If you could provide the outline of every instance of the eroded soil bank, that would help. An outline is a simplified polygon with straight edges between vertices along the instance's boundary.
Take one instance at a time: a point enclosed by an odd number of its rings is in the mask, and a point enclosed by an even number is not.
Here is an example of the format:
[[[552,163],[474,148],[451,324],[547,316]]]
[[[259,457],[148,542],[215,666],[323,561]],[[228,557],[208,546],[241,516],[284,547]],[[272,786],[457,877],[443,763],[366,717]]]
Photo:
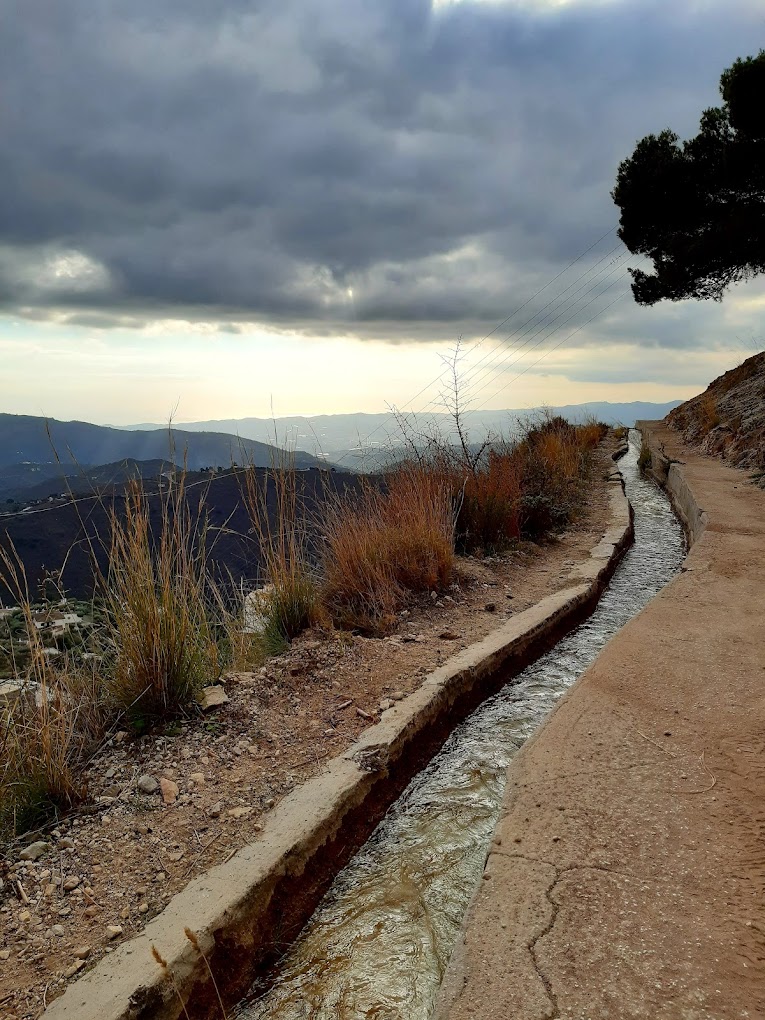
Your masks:
[[[594,1020],[722,1020],[765,1016],[765,696],[765,494],[742,472],[685,448],[675,432],[655,424],[647,430],[654,453],[663,448],[676,483],[683,484],[686,515],[696,519],[696,539],[680,575],[619,633],[510,767],[504,806],[482,881],[449,968],[438,1013],[441,1020],[549,1020],[560,1017]]]
[[[0,1018],[14,1020],[38,1017],[49,1002],[121,943],[138,934],[191,880],[259,838],[271,813],[286,794],[320,772],[380,717],[381,709],[418,689],[427,675],[458,651],[568,584],[571,566],[587,558],[609,523],[610,446],[595,467],[587,516],[557,541],[541,547],[527,545],[502,558],[461,560],[453,587],[404,614],[397,633],[382,641],[345,636],[308,635],[258,673],[234,676],[225,684],[229,702],[203,719],[190,720],[161,734],[137,739],[118,734],[92,763],[89,775],[91,807],[39,835],[48,846],[37,861],[19,862],[20,844],[7,861],[7,869],[19,878],[29,902],[20,902],[7,884],[0,902]],[[163,778],[178,787],[167,787],[169,804],[157,786]],[[153,784],[139,783],[146,776],[158,783],[154,792],[142,792]]]

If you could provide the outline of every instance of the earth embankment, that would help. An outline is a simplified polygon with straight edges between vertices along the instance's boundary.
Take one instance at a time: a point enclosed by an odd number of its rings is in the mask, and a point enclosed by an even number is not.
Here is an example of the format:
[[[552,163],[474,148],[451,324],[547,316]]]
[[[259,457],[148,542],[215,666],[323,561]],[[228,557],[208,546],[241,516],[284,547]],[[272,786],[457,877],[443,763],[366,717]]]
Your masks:
[[[692,545],[681,574],[616,636],[510,768],[505,802],[484,874],[444,984],[438,1017],[459,1020],[576,1018],[580,1020],[698,1020],[765,1016],[765,642],[765,496],[743,472],[684,447],[677,432],[657,423],[643,423],[654,464],[687,523]]]

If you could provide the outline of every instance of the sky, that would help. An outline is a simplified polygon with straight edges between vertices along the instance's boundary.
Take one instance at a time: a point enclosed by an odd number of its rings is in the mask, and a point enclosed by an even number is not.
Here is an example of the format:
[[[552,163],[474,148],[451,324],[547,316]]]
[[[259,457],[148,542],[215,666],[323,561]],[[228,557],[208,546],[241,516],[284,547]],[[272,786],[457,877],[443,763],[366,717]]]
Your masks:
[[[641,265],[616,239],[618,212],[610,197],[618,164],[645,134],[670,126],[683,137],[696,133],[700,111],[719,102],[718,76],[735,58],[765,46],[765,15],[758,0],[311,0],[3,0],[3,59],[0,63],[0,411],[118,424],[210,418],[437,408],[449,379],[448,356],[462,336],[458,362],[464,396],[477,407],[685,398],[764,345],[765,284],[758,280],[733,288],[722,303],[685,302],[638,308],[629,292],[627,266]]]

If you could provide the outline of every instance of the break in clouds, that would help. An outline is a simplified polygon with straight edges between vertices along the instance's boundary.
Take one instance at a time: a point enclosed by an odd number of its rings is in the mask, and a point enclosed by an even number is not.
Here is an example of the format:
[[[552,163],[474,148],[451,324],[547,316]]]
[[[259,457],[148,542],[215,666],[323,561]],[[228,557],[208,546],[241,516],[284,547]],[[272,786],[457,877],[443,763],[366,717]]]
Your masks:
[[[618,221],[609,194],[618,164],[642,135],[670,125],[683,134],[694,133],[702,107],[716,103],[718,74],[738,55],[755,52],[765,37],[760,0],[689,0],[548,4],[457,2],[434,7],[429,0],[166,0],[5,0],[0,85],[3,155],[0,167],[0,300],[5,310],[32,318],[67,315],[70,321],[101,327],[155,317],[264,322],[296,329],[427,339],[444,333],[436,324],[493,322],[522,301]],[[625,303],[614,329],[627,337],[639,322],[647,343],[688,344],[688,323],[654,310],[653,318]],[[656,342],[657,313],[670,328]]]

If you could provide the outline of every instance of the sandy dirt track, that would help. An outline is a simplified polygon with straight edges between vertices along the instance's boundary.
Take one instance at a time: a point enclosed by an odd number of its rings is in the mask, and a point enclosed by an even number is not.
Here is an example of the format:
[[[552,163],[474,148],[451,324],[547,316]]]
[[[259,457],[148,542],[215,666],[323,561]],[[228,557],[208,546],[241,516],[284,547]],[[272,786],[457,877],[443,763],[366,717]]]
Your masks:
[[[482,881],[447,974],[439,1014],[441,1020],[552,1020],[691,1020],[765,1017],[765,493],[751,484],[746,473],[683,447],[676,433],[658,425],[652,435],[680,465],[686,483],[709,524],[688,555],[683,573],[618,634],[510,767],[505,803]]]

